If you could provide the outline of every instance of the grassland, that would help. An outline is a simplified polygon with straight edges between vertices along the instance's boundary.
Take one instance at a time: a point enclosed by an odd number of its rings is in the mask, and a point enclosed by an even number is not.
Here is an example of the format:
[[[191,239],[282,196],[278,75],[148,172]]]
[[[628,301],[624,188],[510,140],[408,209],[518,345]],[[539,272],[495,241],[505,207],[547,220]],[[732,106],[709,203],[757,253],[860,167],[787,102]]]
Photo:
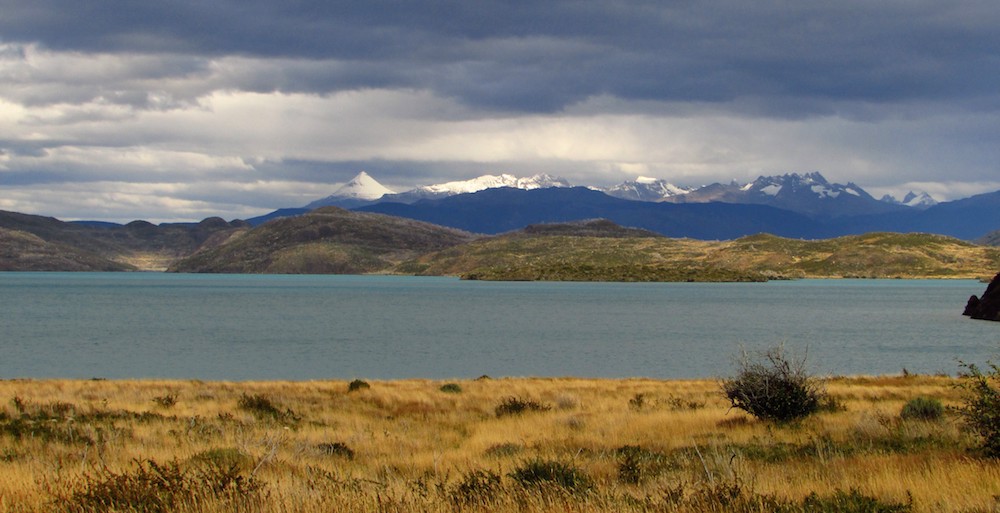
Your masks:
[[[1000,248],[980,246],[949,237],[927,234],[876,233],[812,241],[783,238],[764,234],[741,238],[733,241],[704,241],[651,236],[605,237],[546,234],[514,233],[508,235],[479,240],[423,256],[400,267],[399,271],[433,275],[457,275],[469,279],[492,280],[613,281],[758,281],[770,279],[827,278],[980,278],[993,276],[1000,267]]]
[[[264,512],[389,511],[857,511],[986,512],[1000,508],[1000,463],[981,456],[951,413],[936,421],[902,420],[899,414],[905,402],[916,397],[936,398],[948,406],[962,401],[954,378],[926,376],[830,378],[824,384],[836,407],[791,426],[763,423],[728,409],[715,380],[690,381],[554,379],[486,379],[449,382],[420,380],[370,382],[369,388],[340,381],[244,383],[181,381],[118,381],[6,380],[0,386],[0,510],[13,512],[94,511]],[[512,399],[538,407],[515,415],[500,407]]]

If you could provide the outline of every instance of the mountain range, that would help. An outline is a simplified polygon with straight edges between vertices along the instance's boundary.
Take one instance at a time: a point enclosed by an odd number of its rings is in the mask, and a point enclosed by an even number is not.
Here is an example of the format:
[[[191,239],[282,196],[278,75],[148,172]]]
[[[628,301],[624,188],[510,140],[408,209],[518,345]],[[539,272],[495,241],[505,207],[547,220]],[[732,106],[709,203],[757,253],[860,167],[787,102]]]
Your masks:
[[[915,192],[898,201],[893,198],[876,199],[855,184],[831,184],[820,173],[792,174],[759,178],[749,183],[714,184],[690,190],[662,180],[643,178],[605,189],[572,186],[566,180],[544,174],[520,179],[511,175],[488,175],[471,180],[445,183],[396,193],[363,172],[332,195],[304,207],[282,209],[247,221],[210,218],[198,223],[153,224],[138,220],[125,225],[97,222],[64,222],[53,218],[0,211],[0,270],[164,270],[220,272],[353,273],[398,272],[401,262],[490,235],[516,232],[529,226],[558,227],[565,225],[591,219],[602,219],[630,232],[684,239],[729,241],[764,233],[789,239],[822,240],[874,232],[927,233],[1000,246],[1000,191],[938,204]],[[352,209],[313,206],[323,202],[342,202]],[[534,233],[554,233],[550,228],[536,228]]]
[[[397,193],[385,187],[364,171],[332,194],[303,207],[285,208],[248,220],[254,226],[277,217],[298,215],[320,206],[333,206],[390,214],[483,233],[500,233],[534,223],[559,222],[599,217],[669,235],[698,238],[732,238],[763,231],[792,237],[819,238],[876,231],[927,231],[973,240],[999,228],[988,198],[976,197],[940,205],[926,193],[909,192],[901,201],[887,194],[878,200],[856,184],[830,183],[820,172],[763,176],[749,183],[715,183],[696,188],[681,187],[660,179],[642,177],[610,187],[575,187],[563,178],[543,174],[520,178],[509,174],[485,175],[469,180],[429,185]],[[587,189],[596,194],[588,194],[579,189]],[[672,209],[662,204],[678,205]]]
[[[605,189],[573,187],[565,180],[545,175],[519,179],[510,175],[487,175],[473,180],[428,186],[397,194],[385,194],[360,206],[352,199],[336,193],[322,201],[330,203],[351,199],[353,209],[410,218],[480,233],[493,234],[517,229],[530,224],[604,218],[623,225],[647,229],[667,236],[706,239],[729,239],[763,232],[790,237],[818,239],[876,231],[936,233],[974,241],[1000,228],[1000,191],[940,204],[924,193],[911,193],[899,201],[889,195],[878,200],[858,185],[830,183],[820,173],[792,174],[762,177],[748,183],[713,184],[689,190],[659,179],[643,178]],[[294,215],[308,210],[287,209],[249,220],[254,225],[278,215]]]

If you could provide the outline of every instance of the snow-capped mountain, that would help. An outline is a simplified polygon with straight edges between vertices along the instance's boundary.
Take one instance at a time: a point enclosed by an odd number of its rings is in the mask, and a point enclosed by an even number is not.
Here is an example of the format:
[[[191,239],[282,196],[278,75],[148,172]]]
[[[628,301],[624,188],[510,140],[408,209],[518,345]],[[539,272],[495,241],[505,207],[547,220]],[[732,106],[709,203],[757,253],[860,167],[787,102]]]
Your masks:
[[[768,205],[816,217],[824,217],[828,218],[886,212],[901,209],[901,205],[893,205],[876,199],[854,183],[842,184],[830,183],[818,172],[802,174],[794,173],[775,176],[761,176],[752,182],[741,185],[735,182],[726,185],[716,183],[695,190],[685,195],[667,198],[667,201],[688,203],[716,201],[730,203],[743,203]]]
[[[455,181],[418,187],[414,189],[382,198],[382,201],[389,201],[403,203],[412,203],[422,199],[435,199],[460,194],[471,193],[493,188],[508,187],[526,190],[554,187],[571,187],[570,183],[563,178],[545,174],[540,174],[529,177],[518,177],[508,174],[484,175],[466,181]]]
[[[911,191],[906,194],[902,200],[898,200],[894,196],[887,194],[882,197],[881,201],[891,204],[898,205],[903,205],[909,207],[923,210],[938,204],[938,201],[925,192],[917,193]]]
[[[365,172],[361,171],[356,176],[336,190],[329,196],[313,202],[306,206],[307,210],[324,206],[332,206],[351,207],[371,203],[387,194],[396,194],[392,190],[384,186]]]
[[[646,177],[639,177],[633,181],[627,181],[617,185],[603,189],[598,189],[607,194],[618,198],[641,201],[662,201],[670,197],[687,194],[694,189],[680,187],[661,179]]]
[[[540,174],[525,178],[521,178],[508,174],[486,175],[464,181],[456,181],[420,187],[418,189],[437,194],[458,194],[474,192],[490,188],[505,187],[510,187],[527,190],[552,187],[569,187],[570,185],[565,179],[545,174]]]

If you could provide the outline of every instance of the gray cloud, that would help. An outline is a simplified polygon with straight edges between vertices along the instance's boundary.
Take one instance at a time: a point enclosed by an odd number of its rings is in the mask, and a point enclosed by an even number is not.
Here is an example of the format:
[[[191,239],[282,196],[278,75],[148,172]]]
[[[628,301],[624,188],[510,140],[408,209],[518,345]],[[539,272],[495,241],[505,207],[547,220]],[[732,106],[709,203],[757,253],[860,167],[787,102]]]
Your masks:
[[[360,87],[407,87],[429,89],[471,104],[516,111],[551,112],[596,94],[639,100],[726,102],[745,97],[769,99],[771,110],[780,114],[782,99],[793,98],[800,110],[805,102],[821,114],[827,101],[891,102],[919,98],[971,98],[996,95],[1000,79],[994,56],[1000,53],[1000,37],[995,30],[1000,14],[989,2],[842,2],[820,5],[797,2],[576,2],[277,2],[273,1],[163,2],[4,1],[0,33],[6,41],[37,43],[56,50],[218,58],[224,56],[317,60],[316,69],[259,77],[250,90],[329,92]],[[131,69],[135,75],[150,79],[202,71],[203,62],[183,59],[147,70]],[[324,70],[324,61],[338,63]]]

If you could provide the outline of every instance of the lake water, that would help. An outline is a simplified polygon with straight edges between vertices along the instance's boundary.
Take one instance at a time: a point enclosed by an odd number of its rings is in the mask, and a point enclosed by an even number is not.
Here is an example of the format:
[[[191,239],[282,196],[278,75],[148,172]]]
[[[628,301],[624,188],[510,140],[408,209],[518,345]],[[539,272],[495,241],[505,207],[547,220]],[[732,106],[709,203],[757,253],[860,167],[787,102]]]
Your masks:
[[[974,281],[814,280],[744,284],[467,282],[449,278],[346,276],[187,275],[143,273],[0,273],[0,377],[131,378],[188,378],[208,380],[470,378],[482,375],[688,378],[730,375],[739,348],[757,349],[782,344],[799,352],[807,350],[811,369],[818,374],[862,374],[959,372],[957,359],[981,363],[1000,354],[1000,323],[973,321],[959,315],[970,295],[982,293],[986,285]]]

